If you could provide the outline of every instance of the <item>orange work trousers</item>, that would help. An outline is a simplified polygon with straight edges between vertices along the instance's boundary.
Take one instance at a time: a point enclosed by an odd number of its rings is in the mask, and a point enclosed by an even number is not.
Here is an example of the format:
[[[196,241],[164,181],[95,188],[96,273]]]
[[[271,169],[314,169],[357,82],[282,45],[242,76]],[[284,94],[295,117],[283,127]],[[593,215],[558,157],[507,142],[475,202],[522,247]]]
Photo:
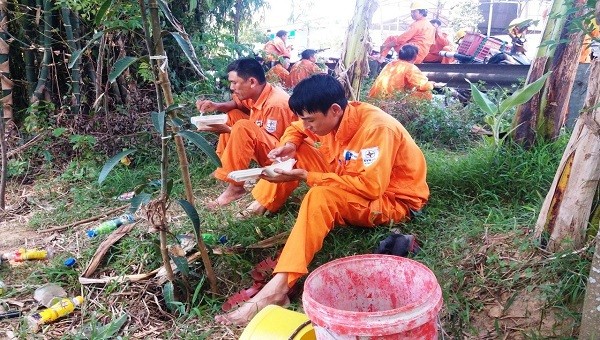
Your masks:
[[[278,142],[277,138],[271,135],[263,128],[258,126],[253,122],[248,119],[248,115],[239,110],[233,110],[228,113],[228,120],[227,125],[231,126],[231,132],[220,134],[216,152],[220,159],[222,166],[216,169],[214,175],[218,179],[232,183],[239,186],[243,186],[243,182],[235,182],[227,177],[230,172],[237,170],[248,169],[251,160],[255,160],[261,167],[272,163],[267,156],[270,151],[275,148]]]
[[[314,186],[307,192],[301,204],[297,218],[280,256],[274,272],[278,273],[283,272],[288,273],[288,284],[290,288],[299,278],[308,273],[308,266],[316,253],[322,248],[324,237],[336,226],[344,226],[348,225],[368,227],[403,221],[408,217],[410,210],[407,205],[397,200],[391,195],[385,194],[377,200],[372,201],[360,196],[332,186]],[[281,207],[287,197],[298,184],[290,182],[278,184],[260,180],[252,193],[257,201],[263,205],[272,209]],[[309,171],[330,172],[335,171],[335,166],[329,165],[314,148],[308,144],[304,143],[297,150],[298,167]]]

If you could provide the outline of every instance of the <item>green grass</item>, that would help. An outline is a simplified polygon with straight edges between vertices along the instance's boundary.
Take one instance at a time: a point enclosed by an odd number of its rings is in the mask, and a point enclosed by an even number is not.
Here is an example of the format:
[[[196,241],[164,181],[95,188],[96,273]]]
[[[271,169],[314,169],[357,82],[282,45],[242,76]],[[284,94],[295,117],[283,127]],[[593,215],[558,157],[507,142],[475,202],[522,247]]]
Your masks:
[[[325,239],[323,248],[311,263],[310,270],[339,257],[372,252],[394,227],[417,237],[422,249],[415,259],[427,265],[436,275],[443,291],[444,307],[441,315],[444,331],[453,338],[477,335],[493,301],[507,309],[519,305],[527,294],[535,294],[555,320],[564,319],[568,326],[554,333],[531,324],[519,331],[509,329],[508,321],[489,318],[485,319],[494,328],[495,336],[523,336],[530,339],[549,337],[569,338],[575,336],[592,251],[581,254],[558,254],[555,260],[540,251],[531,236],[538,212],[552,180],[566,143],[566,138],[527,150],[508,144],[496,149],[467,134],[466,126],[477,119],[478,114],[465,112],[453,116],[436,108],[425,107],[419,118],[421,129],[411,122],[404,123],[422,146],[427,160],[431,196],[428,205],[411,222],[371,229],[352,227],[335,228]],[[140,314],[145,323],[131,321],[131,328],[120,334],[126,338],[145,326],[164,323],[162,336],[168,338],[210,338],[225,333],[210,323],[225,297],[251,285],[250,270],[264,258],[277,256],[279,248],[248,250],[231,255],[210,256],[219,280],[220,296],[210,296],[202,262],[195,263],[188,278],[190,293],[185,303],[186,309],[173,320],[158,311],[156,300],[165,311],[161,288],[151,281],[134,284],[110,284],[82,289],[95,304],[89,304],[77,329],[93,329],[118,319],[118,311]],[[76,171],[73,165],[59,177],[38,183],[36,200],[54,208],[38,211],[31,220],[32,227],[37,228],[80,220],[121,205],[114,197],[159,176],[158,162],[151,155],[137,154],[131,167],[117,166],[100,187],[94,179],[101,164],[85,165],[86,171]],[[293,225],[300,200],[307,188],[302,185],[278,214],[239,221],[234,218],[235,208],[210,213],[202,208],[202,199],[216,196],[224,187],[207,175],[215,169],[198,151],[190,153],[190,167],[201,220],[201,231],[228,236],[228,244],[247,246],[290,229]],[[21,295],[33,290],[36,285],[48,282],[61,283],[72,295],[81,291],[77,276],[105,236],[89,240],[82,234],[91,224],[66,230],[60,237],[65,250],[47,264],[28,264]],[[147,225],[139,213],[140,225],[111,248],[95,275],[120,275],[147,272],[161,265],[157,234],[146,234]],[[175,242],[175,235],[192,233],[192,224],[176,203],[170,209],[171,244]],[[170,175],[175,181],[172,199],[183,198],[183,191],[176,156],[172,153]],[[79,266],[77,270],[65,268],[61,262],[69,255],[78,255]],[[19,268],[1,267],[0,275],[18,277]],[[176,291],[184,291],[184,285],[179,278],[175,283]],[[302,303],[297,296],[290,308],[299,309]],[[459,125],[465,127],[458,135],[453,132]],[[145,314],[146,308],[151,308],[150,316]],[[435,134],[439,140],[430,140]]]

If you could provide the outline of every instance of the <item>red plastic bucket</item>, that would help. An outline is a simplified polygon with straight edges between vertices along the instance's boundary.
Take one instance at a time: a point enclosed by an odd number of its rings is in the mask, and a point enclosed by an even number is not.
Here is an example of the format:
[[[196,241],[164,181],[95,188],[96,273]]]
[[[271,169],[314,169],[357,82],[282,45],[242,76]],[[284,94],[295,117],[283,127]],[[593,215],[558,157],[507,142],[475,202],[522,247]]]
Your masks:
[[[441,289],[432,271],[419,262],[401,257],[389,255],[358,255],[335,260],[316,269],[306,279],[302,298],[304,310],[312,322],[318,339],[437,339],[438,327],[437,323],[438,315],[443,303]]]

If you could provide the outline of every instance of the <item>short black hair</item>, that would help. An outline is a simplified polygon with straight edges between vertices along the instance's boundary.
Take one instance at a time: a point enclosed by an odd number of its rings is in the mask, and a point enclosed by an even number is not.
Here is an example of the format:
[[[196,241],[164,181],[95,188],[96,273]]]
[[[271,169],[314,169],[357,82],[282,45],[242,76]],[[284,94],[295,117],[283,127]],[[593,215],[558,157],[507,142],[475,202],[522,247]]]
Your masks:
[[[426,17],[428,13],[428,10],[426,9],[417,9],[421,14],[424,17]]]
[[[316,74],[303,80],[295,86],[292,94],[289,99],[288,103],[291,110],[298,116],[304,116],[305,113],[313,113],[320,112],[326,115],[328,110],[333,104],[337,104],[344,110],[348,103],[343,86],[339,81],[330,75],[322,74]]]
[[[284,30],[279,30],[276,34],[276,36],[281,38],[282,37],[288,34],[288,32]]]
[[[254,77],[260,84],[264,84],[266,81],[265,72],[263,68],[257,60],[253,58],[242,58],[234,61],[230,63],[227,67],[226,72],[228,73],[234,71],[236,72],[238,76],[245,80]]]
[[[315,55],[317,52],[316,50],[312,49],[305,49],[301,54],[301,58],[304,59],[308,59]]]
[[[418,54],[418,47],[414,45],[410,44],[406,44],[401,47],[399,52],[398,55],[398,59],[409,61],[413,60]]]
[[[435,25],[442,26],[442,22],[440,20],[436,19],[432,19],[431,21],[430,19],[430,23],[433,25]]]

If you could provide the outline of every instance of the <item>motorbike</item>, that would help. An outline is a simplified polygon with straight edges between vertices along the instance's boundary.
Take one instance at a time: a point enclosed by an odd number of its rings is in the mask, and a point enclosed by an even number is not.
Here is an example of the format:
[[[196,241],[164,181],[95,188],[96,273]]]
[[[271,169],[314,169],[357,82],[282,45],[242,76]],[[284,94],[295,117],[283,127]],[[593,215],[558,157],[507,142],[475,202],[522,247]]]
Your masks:
[[[523,45],[525,41],[520,38],[514,38],[511,45],[500,39],[493,37],[489,37],[479,33],[469,32],[462,39],[456,52],[439,51],[440,56],[455,58],[459,63],[492,64],[517,65],[530,65],[531,61],[524,53]]]

